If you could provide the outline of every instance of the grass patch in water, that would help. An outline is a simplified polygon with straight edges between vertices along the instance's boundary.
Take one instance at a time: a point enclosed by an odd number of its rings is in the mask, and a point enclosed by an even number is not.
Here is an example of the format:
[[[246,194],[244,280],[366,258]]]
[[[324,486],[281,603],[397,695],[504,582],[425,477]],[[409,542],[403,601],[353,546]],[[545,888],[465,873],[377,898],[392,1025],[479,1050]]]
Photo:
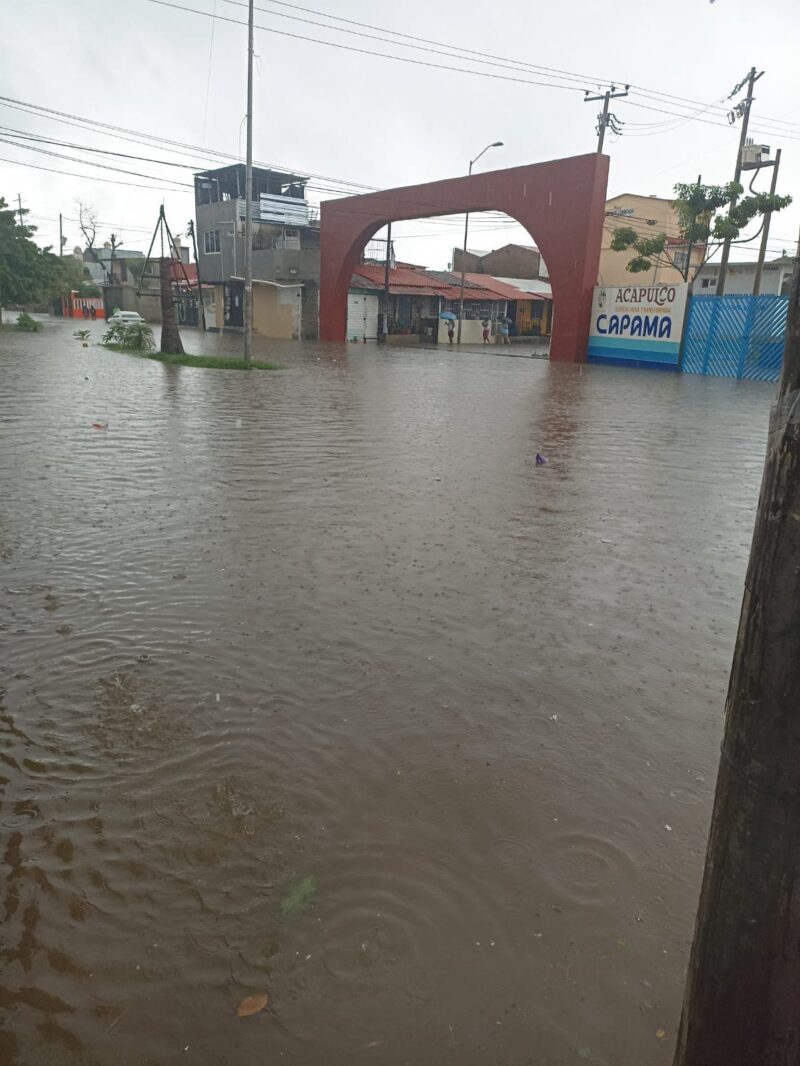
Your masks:
[[[279,365],[252,359],[249,363],[242,359],[232,359],[219,356],[200,356],[187,353],[181,354],[162,354],[157,352],[133,351],[117,344],[109,343],[101,346],[113,351],[146,359],[160,362],[167,365],[176,365],[202,368],[236,370],[277,370],[282,369]]]
[[[313,874],[295,882],[281,901],[280,914],[283,919],[288,919],[306,910],[312,903],[317,891],[317,883]]]

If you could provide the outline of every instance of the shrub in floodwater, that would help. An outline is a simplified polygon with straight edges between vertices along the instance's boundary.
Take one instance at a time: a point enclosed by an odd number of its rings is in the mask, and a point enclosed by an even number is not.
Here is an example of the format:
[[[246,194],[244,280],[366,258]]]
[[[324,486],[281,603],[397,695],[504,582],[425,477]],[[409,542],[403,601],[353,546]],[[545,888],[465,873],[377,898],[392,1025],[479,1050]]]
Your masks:
[[[290,918],[305,910],[311,905],[317,890],[317,883],[314,876],[309,876],[294,883],[282,900],[280,910],[281,917],[285,919]]]
[[[146,323],[133,323],[127,324],[117,323],[110,326],[110,327],[103,337],[103,343],[108,346],[113,346],[125,351],[152,351],[156,348],[151,328]]]
[[[75,339],[81,341],[86,347],[90,335],[90,331],[85,329],[83,329],[74,331],[73,336]]]
[[[36,332],[40,330],[40,324],[34,320],[31,316],[23,312],[18,316],[15,327],[18,331],[32,332]]]

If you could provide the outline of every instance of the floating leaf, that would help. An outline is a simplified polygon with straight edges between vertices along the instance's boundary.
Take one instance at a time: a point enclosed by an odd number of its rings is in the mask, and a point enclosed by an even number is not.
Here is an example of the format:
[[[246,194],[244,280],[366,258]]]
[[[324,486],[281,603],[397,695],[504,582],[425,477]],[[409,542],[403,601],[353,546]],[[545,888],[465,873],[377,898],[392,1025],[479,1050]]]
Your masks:
[[[237,1013],[238,1017],[245,1017],[253,1015],[261,1011],[266,1008],[269,1002],[269,997],[267,993],[259,993],[247,997],[240,1002],[237,1008]]]
[[[666,1037],[666,1031],[663,1027],[659,1027],[655,1033],[657,1039],[662,1040]]]
[[[589,1059],[591,1056],[591,1052],[589,1047],[582,1047],[577,1050],[578,1056],[583,1059]]]
[[[366,1045],[367,1049],[377,1048],[382,1045],[383,1041],[381,1040],[374,1040]]]
[[[283,919],[292,917],[308,908],[312,902],[316,893],[317,887],[316,879],[311,875],[293,884],[281,902],[280,913]]]

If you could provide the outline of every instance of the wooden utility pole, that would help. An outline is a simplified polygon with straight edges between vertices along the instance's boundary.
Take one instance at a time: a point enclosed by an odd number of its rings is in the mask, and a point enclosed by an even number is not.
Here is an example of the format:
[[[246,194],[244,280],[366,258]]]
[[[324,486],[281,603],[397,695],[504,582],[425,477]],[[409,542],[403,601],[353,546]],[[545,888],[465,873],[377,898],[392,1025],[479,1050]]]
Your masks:
[[[63,256],[64,239],[63,236],[63,221],[62,214],[63,213],[59,212],[59,255]]]
[[[21,194],[18,193],[17,200],[18,198],[18,207],[19,225],[21,226],[24,224],[23,213],[24,215],[21,198]]]
[[[762,76],[764,72],[756,73],[756,67],[752,67],[745,80],[747,87],[747,95],[742,104],[742,126],[733,181],[739,183],[741,176],[743,157],[743,152],[746,142],[751,107],[753,100],[753,90],[755,82]],[[721,256],[716,289],[716,295],[721,297],[724,293],[731,242],[729,237],[724,243]],[[738,200],[738,195],[734,195],[731,199],[729,209],[729,215],[734,209]],[[740,83],[733,92],[735,92],[742,88],[744,83]],[[735,119],[735,112],[730,113]]]
[[[160,300],[162,321],[160,350],[162,354],[183,354],[184,350],[178,326],[172,288],[172,258],[162,257],[159,262]]]
[[[794,1066],[800,1059],[800,520],[800,259],[796,261],[790,297],[782,377],[772,412],[764,471],[726,706],[726,721],[703,881],[674,1066]]]
[[[246,151],[245,214],[244,285],[244,302],[243,306],[244,326],[244,358],[247,363],[252,357],[253,320],[252,215],[253,178],[253,71],[254,43],[254,0],[249,0],[248,23],[247,101]]]
[[[763,269],[767,248],[772,211],[768,211],[763,218],[762,235],[753,286],[753,296],[760,296]],[[773,170],[770,189],[770,196],[775,196],[782,149],[777,149],[775,159],[772,164]]]
[[[602,153],[606,128],[613,126],[612,131],[619,133],[620,129],[613,115],[609,115],[609,100],[627,96],[630,87],[626,85],[624,91],[617,91],[613,84],[610,89],[604,93],[590,96],[587,89],[583,102],[590,102],[603,101],[603,111],[598,117],[598,136],[597,155]]]
[[[158,220],[150,244],[137,290],[138,295],[142,296],[142,287],[145,280],[150,277],[147,273],[156,239],[160,235],[161,253],[159,260],[159,290],[162,320],[161,341],[161,354],[183,354],[184,352],[177,321],[172,286],[173,280],[172,271],[174,262],[179,265],[188,289],[190,285],[189,279],[167,222],[163,204],[160,207]],[[166,245],[169,256],[165,255],[165,237]]]

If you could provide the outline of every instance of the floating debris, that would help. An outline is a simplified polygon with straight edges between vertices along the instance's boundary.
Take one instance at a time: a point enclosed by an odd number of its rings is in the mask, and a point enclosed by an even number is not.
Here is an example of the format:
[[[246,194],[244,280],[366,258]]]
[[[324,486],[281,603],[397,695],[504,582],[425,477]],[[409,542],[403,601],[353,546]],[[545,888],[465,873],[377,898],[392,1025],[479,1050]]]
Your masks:
[[[269,995],[266,993],[259,993],[247,997],[238,1004],[236,1013],[238,1017],[244,1017],[251,1016],[265,1009],[269,1003]]]

